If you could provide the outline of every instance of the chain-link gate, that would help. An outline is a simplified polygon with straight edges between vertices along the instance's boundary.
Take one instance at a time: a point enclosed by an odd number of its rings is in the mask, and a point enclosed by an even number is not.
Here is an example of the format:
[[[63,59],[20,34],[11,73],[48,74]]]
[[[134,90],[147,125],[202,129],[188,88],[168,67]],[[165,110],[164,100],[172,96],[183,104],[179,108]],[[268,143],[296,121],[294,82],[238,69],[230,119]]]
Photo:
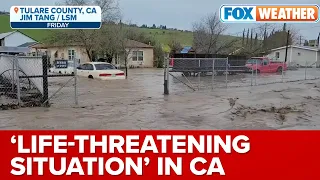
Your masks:
[[[78,105],[77,88],[77,73],[75,59],[74,61],[71,72],[64,74],[52,72],[48,69],[48,61],[47,56],[40,57],[26,56],[1,55],[0,56],[0,110],[14,109],[20,107],[25,107],[44,106],[55,105],[59,107],[69,105]]]
[[[0,102],[2,110],[13,109],[17,108],[21,106],[40,106],[41,104],[42,95],[41,91],[42,85],[42,81],[28,78],[20,78],[30,75],[37,74],[41,71],[37,67],[42,64],[42,60],[40,57],[22,56],[3,55],[3,53],[0,57],[0,64],[1,62],[0,71],[0,96],[1,98]]]
[[[247,70],[244,61],[231,61],[227,58],[172,58],[166,60],[170,61],[166,64],[167,70],[166,70],[171,78],[173,87],[176,84],[182,84],[189,89],[193,91],[204,90],[209,89],[213,89],[217,87],[227,87],[232,81],[231,76],[241,73]]]

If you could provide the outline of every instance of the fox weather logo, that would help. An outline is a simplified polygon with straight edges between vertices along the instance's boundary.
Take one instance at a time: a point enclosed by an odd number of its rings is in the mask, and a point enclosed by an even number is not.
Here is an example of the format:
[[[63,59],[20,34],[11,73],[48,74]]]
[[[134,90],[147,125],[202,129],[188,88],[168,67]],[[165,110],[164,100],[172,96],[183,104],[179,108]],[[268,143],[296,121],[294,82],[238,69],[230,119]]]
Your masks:
[[[228,23],[236,22],[240,23],[251,22],[279,22],[277,23],[287,22],[298,23],[296,22],[305,23],[317,23],[319,20],[319,5],[292,5],[287,5],[222,5],[220,9],[220,20],[223,22]]]
[[[223,5],[220,9],[220,18],[222,22],[252,22],[256,21],[256,10],[255,6],[232,6]]]

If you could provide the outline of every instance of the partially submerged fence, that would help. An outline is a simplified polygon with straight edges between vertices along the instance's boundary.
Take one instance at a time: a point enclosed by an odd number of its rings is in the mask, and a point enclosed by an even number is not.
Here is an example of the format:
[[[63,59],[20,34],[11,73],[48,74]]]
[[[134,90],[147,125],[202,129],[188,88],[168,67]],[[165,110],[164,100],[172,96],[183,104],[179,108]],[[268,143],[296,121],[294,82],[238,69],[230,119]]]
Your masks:
[[[65,102],[53,101],[57,98],[59,98],[60,94],[64,89],[67,83],[69,83],[73,80],[74,84],[72,84],[72,91],[68,91],[68,96],[73,99],[70,104],[77,104],[77,82],[76,73],[68,74],[53,74],[48,72],[48,60],[46,56],[41,57],[23,56],[2,55],[1,53],[0,58],[0,110],[12,109],[20,107],[41,106],[48,106],[55,102],[61,105],[69,104]],[[59,83],[55,84],[50,81],[51,78],[59,79]]]
[[[222,58],[196,58],[190,57],[186,58],[182,57],[176,58],[167,58],[165,65],[165,84],[164,93],[169,94],[169,89],[176,89],[180,90],[183,89],[195,91],[204,90],[212,90],[216,88],[248,87],[252,86],[291,82],[316,79],[320,78],[320,69],[316,68],[316,61],[310,64],[307,63],[303,66],[292,68],[292,67],[287,70],[283,70],[271,73],[259,73],[259,71],[254,71],[247,67],[247,60],[245,57],[241,58],[236,58],[233,56]],[[258,61],[252,63],[257,65]],[[286,64],[283,62],[282,68]]]

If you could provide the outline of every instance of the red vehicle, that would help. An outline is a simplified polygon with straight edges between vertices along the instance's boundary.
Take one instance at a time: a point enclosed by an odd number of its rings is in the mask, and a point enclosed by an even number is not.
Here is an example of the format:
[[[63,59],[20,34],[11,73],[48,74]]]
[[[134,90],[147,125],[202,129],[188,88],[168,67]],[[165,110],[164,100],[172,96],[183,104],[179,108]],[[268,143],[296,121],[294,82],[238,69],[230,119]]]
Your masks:
[[[287,70],[287,64],[283,62],[280,62],[272,61],[266,57],[253,57],[246,62],[246,67],[247,67],[249,72],[256,71],[258,72],[256,73],[280,73]]]

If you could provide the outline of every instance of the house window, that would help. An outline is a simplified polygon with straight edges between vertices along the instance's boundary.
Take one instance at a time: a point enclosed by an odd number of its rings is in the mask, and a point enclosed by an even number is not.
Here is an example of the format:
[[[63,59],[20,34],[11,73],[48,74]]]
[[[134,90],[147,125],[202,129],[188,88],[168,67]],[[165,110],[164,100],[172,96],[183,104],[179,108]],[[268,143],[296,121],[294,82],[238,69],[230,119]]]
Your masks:
[[[276,52],[276,59],[279,59],[280,57],[280,52]]]
[[[75,50],[68,50],[68,58],[69,60],[73,60],[74,59],[76,54],[75,55]]]
[[[143,61],[143,51],[133,51],[132,61]]]

